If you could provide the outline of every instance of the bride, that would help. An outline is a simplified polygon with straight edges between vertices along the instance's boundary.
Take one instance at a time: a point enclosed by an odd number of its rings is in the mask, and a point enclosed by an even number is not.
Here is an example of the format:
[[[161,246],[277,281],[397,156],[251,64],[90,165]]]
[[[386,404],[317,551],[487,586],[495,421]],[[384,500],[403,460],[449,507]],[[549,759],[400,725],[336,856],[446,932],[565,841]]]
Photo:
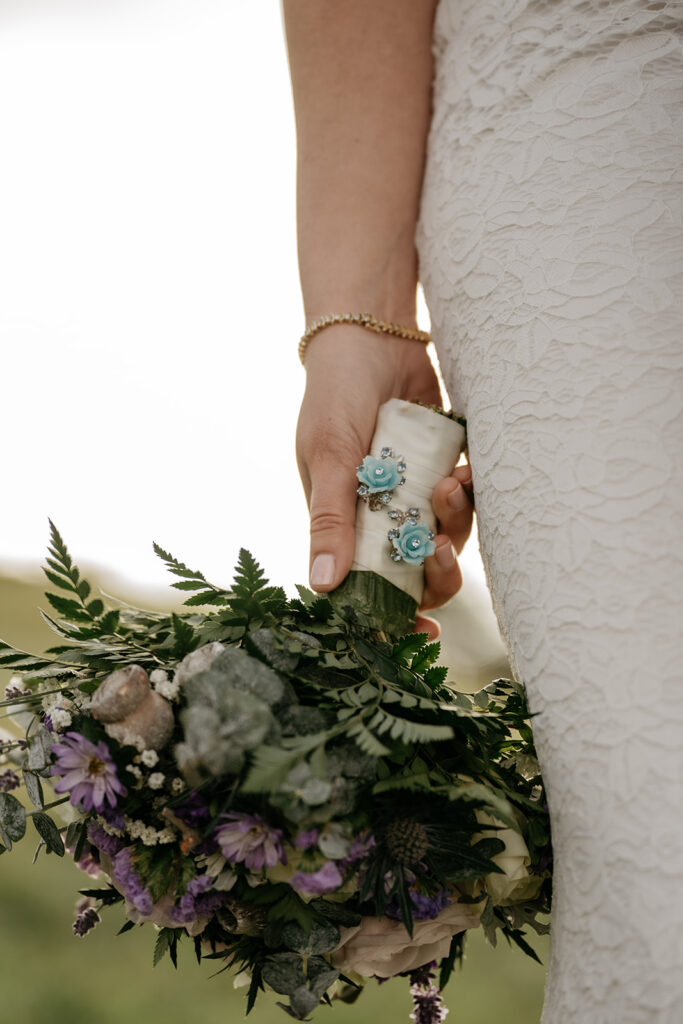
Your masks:
[[[681,610],[683,583],[683,7],[678,0],[553,0],[283,0],[299,147],[298,208],[300,269],[307,324],[323,320],[304,347],[307,384],[298,430],[298,459],[311,513],[311,584],[323,592],[342,580],[352,561],[356,465],[367,451],[379,405],[391,396],[438,401],[438,384],[415,324],[416,284],[424,286],[443,375],[455,410],[467,417],[470,461],[437,486],[433,503],[440,525],[436,554],[428,562],[424,611],[446,601],[461,585],[456,556],[468,536],[476,496],[480,544],[493,602],[515,674],[526,683],[550,806],[555,854],[554,907],[543,1024],[679,1024],[683,1017],[683,653]],[[378,334],[355,322],[326,322],[331,314],[368,313],[386,322]]]

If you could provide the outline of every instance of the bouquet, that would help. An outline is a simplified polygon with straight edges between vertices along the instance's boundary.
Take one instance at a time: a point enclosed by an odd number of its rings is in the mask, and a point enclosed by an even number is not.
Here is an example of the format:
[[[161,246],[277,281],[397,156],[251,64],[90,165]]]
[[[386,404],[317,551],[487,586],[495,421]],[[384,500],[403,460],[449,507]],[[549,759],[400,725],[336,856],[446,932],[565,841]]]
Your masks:
[[[0,854],[26,838],[29,818],[41,852],[72,857],[91,880],[82,890],[73,932],[82,937],[98,923],[102,911],[118,905],[125,915],[121,933],[146,922],[155,925],[154,964],[168,954],[176,966],[178,944],[191,942],[197,959],[217,960],[247,982],[246,1013],[266,986],[289,1000],[278,1004],[295,1020],[305,1020],[322,1003],[355,1000],[367,979],[409,976],[416,1024],[444,1020],[440,991],[462,956],[467,931],[480,926],[494,946],[499,932],[536,958],[524,928],[547,932],[544,916],[550,909],[551,855],[548,816],[522,685],[501,678],[470,698],[447,685],[447,668],[438,665],[439,644],[411,631],[423,586],[421,563],[434,548],[429,496],[437,479],[451,470],[465,435],[458,420],[418,405],[393,400],[381,409],[371,452],[358,468],[359,509],[355,566],[340,588],[323,598],[300,586],[294,599],[268,583],[252,555],[242,549],[231,588],[224,589],[154,545],[186,597],[183,613],[154,613],[93,595],[53,524],[46,568],[52,614],[43,616],[62,641],[43,656],[28,655],[0,641],[0,666],[15,672],[3,702],[24,734],[0,737],[0,810]]]

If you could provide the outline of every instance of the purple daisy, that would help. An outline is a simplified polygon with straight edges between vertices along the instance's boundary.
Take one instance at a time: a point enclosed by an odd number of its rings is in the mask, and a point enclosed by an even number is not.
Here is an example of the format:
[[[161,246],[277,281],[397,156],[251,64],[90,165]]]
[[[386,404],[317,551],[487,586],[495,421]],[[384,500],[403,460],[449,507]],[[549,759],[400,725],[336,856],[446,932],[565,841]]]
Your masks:
[[[95,744],[76,732],[71,731],[66,733],[62,742],[52,745],[51,750],[57,759],[51,770],[51,775],[58,775],[62,777],[55,787],[55,793],[70,792],[70,802],[77,807],[80,801],[84,811],[96,810],[101,813],[107,800],[112,807],[116,806],[117,798],[116,794],[126,795],[127,791],[117,776],[116,768],[106,744],[102,741]]]
[[[278,861],[286,864],[286,858],[282,845],[282,831],[271,827],[258,815],[251,815],[235,812],[223,815],[229,822],[218,827],[214,833],[223,856],[232,863],[243,862],[249,870],[258,871],[265,867],[274,867]]]

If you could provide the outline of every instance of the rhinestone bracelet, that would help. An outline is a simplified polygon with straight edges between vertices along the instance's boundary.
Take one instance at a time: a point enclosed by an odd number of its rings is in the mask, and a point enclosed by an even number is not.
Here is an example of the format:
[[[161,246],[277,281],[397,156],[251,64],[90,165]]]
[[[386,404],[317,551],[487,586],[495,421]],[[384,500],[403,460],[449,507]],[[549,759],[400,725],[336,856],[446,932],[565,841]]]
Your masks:
[[[385,333],[409,340],[417,340],[427,344],[432,340],[427,332],[414,328],[407,327],[379,319],[370,314],[345,313],[347,314],[330,314],[315,320],[307,329],[301,338],[298,347],[298,355],[303,366],[307,347],[312,338],[321,330],[327,326],[342,323],[347,323],[364,327],[377,333]]]

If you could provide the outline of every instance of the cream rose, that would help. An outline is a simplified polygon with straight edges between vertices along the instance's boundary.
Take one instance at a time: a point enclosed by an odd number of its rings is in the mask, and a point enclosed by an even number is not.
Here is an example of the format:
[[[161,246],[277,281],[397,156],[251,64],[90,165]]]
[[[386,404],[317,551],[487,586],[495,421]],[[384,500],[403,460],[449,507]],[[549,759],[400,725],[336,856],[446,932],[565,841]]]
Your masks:
[[[387,978],[403,972],[413,970],[433,960],[439,960],[448,954],[452,937],[455,933],[479,926],[482,905],[461,904],[454,901],[442,910],[435,919],[415,922],[412,938],[401,922],[385,918],[363,917],[361,925],[340,929],[341,943],[330,956],[332,964],[344,973],[355,972],[362,976]]]
[[[499,826],[498,831],[487,831],[473,837],[473,843],[482,838],[494,836],[505,843],[505,849],[491,859],[504,873],[492,873],[486,876],[484,880],[486,889],[495,904],[503,906],[530,899],[536,896],[542,882],[542,877],[529,874],[530,856],[523,836],[512,828],[502,825],[501,821],[480,810],[476,810],[476,817],[480,824],[494,825]]]

